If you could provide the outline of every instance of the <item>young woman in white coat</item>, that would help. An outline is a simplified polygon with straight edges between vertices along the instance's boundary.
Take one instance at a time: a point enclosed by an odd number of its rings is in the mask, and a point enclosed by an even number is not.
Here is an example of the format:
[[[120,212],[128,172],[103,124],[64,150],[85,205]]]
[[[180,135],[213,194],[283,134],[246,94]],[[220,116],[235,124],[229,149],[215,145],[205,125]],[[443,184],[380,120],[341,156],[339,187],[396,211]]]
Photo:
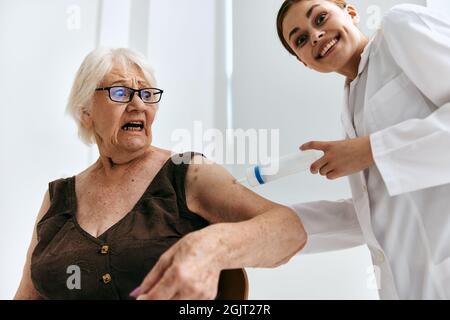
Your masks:
[[[355,7],[340,0],[288,0],[283,3],[277,18],[278,33],[283,46],[308,68],[325,73],[336,72],[346,77],[344,106],[341,119],[346,133],[346,140],[329,142],[309,142],[301,146],[302,150],[315,149],[324,151],[325,155],[311,166],[311,172],[332,179],[348,176],[351,184],[352,199],[335,202],[322,201],[292,206],[300,216],[308,234],[309,241],[303,252],[319,252],[348,248],[366,243],[371,253],[381,299],[450,299],[450,19],[421,6],[402,5],[392,8],[385,16],[378,31],[370,40],[356,27],[360,17]]]

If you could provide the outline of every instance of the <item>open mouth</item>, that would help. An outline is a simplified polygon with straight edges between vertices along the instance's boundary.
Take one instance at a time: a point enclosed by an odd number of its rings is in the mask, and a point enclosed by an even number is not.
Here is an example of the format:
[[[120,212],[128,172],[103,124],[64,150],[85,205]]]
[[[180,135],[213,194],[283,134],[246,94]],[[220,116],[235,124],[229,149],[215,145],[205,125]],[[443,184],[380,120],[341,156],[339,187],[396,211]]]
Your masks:
[[[340,38],[340,36],[337,36],[329,41],[321,50],[318,55],[317,59],[322,59],[327,57],[334,50],[336,46],[339,42]]]
[[[133,122],[129,122],[123,125],[121,129],[125,131],[143,131],[144,129],[144,122],[142,121],[131,121]]]

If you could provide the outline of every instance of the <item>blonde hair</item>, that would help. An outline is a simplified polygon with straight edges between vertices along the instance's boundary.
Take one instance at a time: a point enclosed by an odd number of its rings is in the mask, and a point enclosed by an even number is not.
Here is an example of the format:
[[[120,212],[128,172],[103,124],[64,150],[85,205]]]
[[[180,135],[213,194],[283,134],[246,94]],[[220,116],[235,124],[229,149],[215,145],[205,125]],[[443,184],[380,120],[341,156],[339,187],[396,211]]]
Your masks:
[[[154,76],[154,72],[144,56],[127,48],[104,48],[100,47],[89,53],[85,58],[77,72],[71,90],[66,108],[66,112],[74,119],[78,127],[78,135],[83,142],[88,145],[95,143],[94,133],[89,129],[85,128],[82,124],[81,120],[82,112],[89,111],[92,105],[92,99],[96,89],[106,76],[112,69],[115,64],[124,66],[135,65],[141,70],[147,82],[152,86],[156,86],[156,81]]]

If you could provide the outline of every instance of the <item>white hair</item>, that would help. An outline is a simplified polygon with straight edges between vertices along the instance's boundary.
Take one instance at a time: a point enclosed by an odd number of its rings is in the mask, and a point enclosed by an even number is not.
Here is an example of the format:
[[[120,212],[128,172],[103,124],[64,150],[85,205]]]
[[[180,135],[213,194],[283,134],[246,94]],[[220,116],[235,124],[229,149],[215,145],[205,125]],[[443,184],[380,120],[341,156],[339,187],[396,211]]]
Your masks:
[[[66,112],[70,114],[74,119],[78,127],[78,135],[83,142],[88,145],[95,143],[94,132],[84,127],[81,122],[81,117],[84,112],[90,110],[92,103],[92,99],[96,89],[106,76],[112,69],[115,64],[124,66],[135,65],[141,70],[148,83],[152,86],[156,86],[156,82],[153,70],[150,65],[146,62],[146,58],[142,55],[129,49],[123,48],[97,48],[87,55],[76,74],[72,87],[66,108]]]

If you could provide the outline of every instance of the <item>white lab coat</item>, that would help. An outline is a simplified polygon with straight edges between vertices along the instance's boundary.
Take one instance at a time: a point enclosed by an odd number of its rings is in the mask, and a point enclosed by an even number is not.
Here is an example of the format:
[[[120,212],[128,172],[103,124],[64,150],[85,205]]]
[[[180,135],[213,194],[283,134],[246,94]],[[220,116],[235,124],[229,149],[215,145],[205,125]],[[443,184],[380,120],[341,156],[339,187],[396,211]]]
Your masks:
[[[352,199],[336,202],[323,201],[291,206],[302,219],[310,238],[303,253],[311,253],[348,248],[366,243],[371,253],[381,299],[450,299],[450,19],[421,6],[411,5],[399,5],[390,10],[384,18],[380,28],[364,51],[359,68],[359,76],[347,86],[342,121],[347,139],[369,134],[376,165],[367,170],[349,177],[352,194]]]

